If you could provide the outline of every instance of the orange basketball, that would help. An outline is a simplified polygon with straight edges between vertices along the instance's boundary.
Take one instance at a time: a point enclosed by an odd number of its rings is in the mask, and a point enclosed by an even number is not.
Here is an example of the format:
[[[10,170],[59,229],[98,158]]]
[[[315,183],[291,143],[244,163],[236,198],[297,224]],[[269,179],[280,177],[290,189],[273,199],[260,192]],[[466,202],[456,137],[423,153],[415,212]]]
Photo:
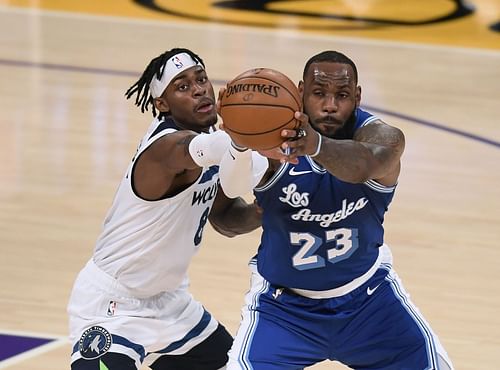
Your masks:
[[[236,144],[256,150],[270,149],[280,145],[284,141],[280,134],[283,128],[294,129],[299,125],[294,116],[294,112],[301,110],[300,98],[297,87],[287,76],[276,70],[265,68],[256,68],[242,73],[229,82],[220,102],[220,114],[223,120],[224,128]]]

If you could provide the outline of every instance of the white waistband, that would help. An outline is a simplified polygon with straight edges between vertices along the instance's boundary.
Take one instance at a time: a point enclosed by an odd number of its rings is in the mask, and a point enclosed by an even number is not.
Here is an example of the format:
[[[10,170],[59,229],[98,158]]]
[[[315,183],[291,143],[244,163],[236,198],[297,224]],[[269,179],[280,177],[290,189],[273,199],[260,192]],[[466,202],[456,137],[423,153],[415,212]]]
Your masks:
[[[95,262],[91,259],[86,265],[83,270],[82,273],[85,277],[91,281],[104,291],[111,293],[117,294],[125,298],[137,298],[132,291],[126,287],[122,285],[119,281],[108,274],[95,264]]]
[[[369,270],[364,274],[344,285],[340,287],[328,290],[318,291],[300,289],[288,288],[295,293],[302,296],[313,299],[321,299],[339,297],[349,293],[362,285],[372,277],[378,269],[382,263],[387,263],[392,264],[392,255],[387,245],[383,244],[378,250],[379,251],[377,259]]]
[[[152,295],[144,295],[142,291],[135,290],[124,285],[118,280],[99,267],[91,258],[80,273],[84,279],[90,281],[100,289],[109,293],[113,293],[125,298],[130,298],[143,300],[144,299],[151,299],[166,294],[180,291],[187,290],[189,286],[189,280],[186,274],[179,286],[173,291],[165,291]]]

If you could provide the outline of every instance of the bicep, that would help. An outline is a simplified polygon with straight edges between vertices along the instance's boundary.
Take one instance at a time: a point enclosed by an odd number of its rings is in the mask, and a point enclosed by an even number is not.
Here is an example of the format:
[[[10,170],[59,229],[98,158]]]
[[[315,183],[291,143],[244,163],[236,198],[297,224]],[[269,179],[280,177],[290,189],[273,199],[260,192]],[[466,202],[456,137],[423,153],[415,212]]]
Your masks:
[[[189,153],[189,142],[197,135],[193,132],[189,131],[180,131],[166,135],[153,144],[150,149],[150,160],[163,168],[168,172],[172,171],[178,173],[186,169],[194,169],[198,167],[194,162]]]
[[[160,138],[153,143],[143,152],[139,156],[133,170],[133,181],[135,189],[140,196],[146,199],[157,199],[165,195],[172,187],[176,176],[188,170],[197,168],[192,160],[187,149],[190,139],[195,136],[189,132],[176,132]]]

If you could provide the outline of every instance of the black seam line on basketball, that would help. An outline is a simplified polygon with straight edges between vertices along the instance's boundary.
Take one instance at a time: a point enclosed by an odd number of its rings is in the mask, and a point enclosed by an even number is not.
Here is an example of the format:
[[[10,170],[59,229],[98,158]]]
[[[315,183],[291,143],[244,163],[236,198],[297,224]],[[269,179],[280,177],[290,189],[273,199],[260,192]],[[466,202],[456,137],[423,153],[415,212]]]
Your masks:
[[[274,83],[284,88],[292,97],[300,108],[301,105],[299,101],[296,100],[294,94],[292,94],[290,90],[280,83],[265,77],[246,76],[235,80],[230,81],[230,84],[233,84],[234,82],[246,79],[251,79],[258,78],[260,79],[269,81]],[[294,83],[291,79],[290,82]]]
[[[262,135],[265,134],[281,129],[295,119],[293,118],[291,119],[280,126],[278,126],[270,130],[256,133],[248,133],[244,132],[236,131],[230,128],[225,125],[224,128],[224,130],[232,132],[236,134],[248,136]]]
[[[221,105],[221,109],[227,107],[235,106],[244,107],[252,107],[256,106],[261,107],[272,107],[285,108],[293,112],[295,112],[296,111],[289,106],[285,105],[274,104],[256,103],[231,103],[227,104]]]

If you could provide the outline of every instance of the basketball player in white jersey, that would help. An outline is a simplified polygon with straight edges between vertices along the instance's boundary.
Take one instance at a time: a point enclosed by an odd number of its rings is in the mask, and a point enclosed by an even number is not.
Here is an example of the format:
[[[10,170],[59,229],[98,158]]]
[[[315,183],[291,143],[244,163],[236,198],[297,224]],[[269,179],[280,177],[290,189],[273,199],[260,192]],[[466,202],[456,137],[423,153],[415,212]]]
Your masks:
[[[192,257],[200,246],[204,227],[208,220],[219,233],[230,236],[251,231],[261,225],[259,210],[240,199],[229,199],[219,190],[218,165],[231,140],[224,132],[214,130],[217,117],[213,87],[207,76],[202,59],[190,50],[175,48],[152,60],[141,77],[126,93],[127,99],[136,94],[135,104],[144,111],[151,107],[155,118],[140,143],[136,153],[122,179],[96,244],[93,256],[77,277],[68,306],[71,339],[73,346],[71,365],[72,370],[114,370],[139,369],[144,364],[155,370],[183,369],[214,370],[223,368],[227,360],[227,353],[232,343],[232,336],[188,292],[187,270]],[[244,223],[235,221],[245,219]]]

